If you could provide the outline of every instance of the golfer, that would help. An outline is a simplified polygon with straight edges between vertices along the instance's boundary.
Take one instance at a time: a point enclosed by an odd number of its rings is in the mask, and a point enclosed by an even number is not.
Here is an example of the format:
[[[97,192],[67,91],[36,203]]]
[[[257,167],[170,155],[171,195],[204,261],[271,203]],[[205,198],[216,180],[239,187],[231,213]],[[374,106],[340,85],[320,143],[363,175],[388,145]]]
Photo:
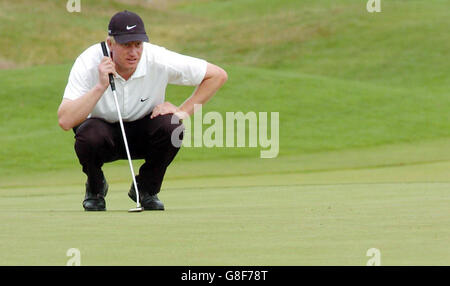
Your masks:
[[[204,60],[176,53],[149,42],[142,19],[134,12],[124,11],[116,14],[110,19],[106,41],[110,57],[104,57],[100,43],[91,46],[77,58],[71,70],[61,103],[58,110],[59,125],[65,130],[73,129],[75,136],[75,150],[83,171],[87,176],[86,189],[83,206],[86,211],[106,211],[105,197],[108,190],[108,184],[101,169],[104,163],[127,158],[113,95],[109,85],[108,74],[113,74],[121,113],[132,159],[146,159],[136,176],[141,205],[146,210],[164,210],[164,204],[157,198],[167,168],[177,154],[179,147],[174,146],[171,141],[172,131],[181,125],[180,121],[176,124],[171,123],[172,115],[181,119],[194,113],[194,104],[205,104],[227,80],[227,74],[223,69]],[[165,100],[165,92],[167,84],[198,86],[193,93],[178,107]],[[137,201],[133,183],[128,194],[135,201]]]

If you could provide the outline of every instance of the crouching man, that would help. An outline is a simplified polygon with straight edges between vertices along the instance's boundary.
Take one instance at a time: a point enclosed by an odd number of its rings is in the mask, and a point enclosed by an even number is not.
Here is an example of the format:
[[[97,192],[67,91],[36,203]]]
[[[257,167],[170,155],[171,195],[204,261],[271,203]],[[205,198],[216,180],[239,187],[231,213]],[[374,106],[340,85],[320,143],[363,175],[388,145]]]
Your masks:
[[[108,190],[108,184],[102,171],[102,167],[104,163],[127,158],[123,141],[117,112],[109,82],[108,75],[113,73],[121,113],[132,159],[145,159],[136,177],[141,205],[146,210],[164,210],[164,204],[157,198],[167,168],[177,154],[179,147],[174,146],[171,141],[171,134],[181,123],[171,125],[171,119],[174,115],[181,119],[194,113],[194,104],[205,104],[227,80],[227,74],[223,69],[204,60],[176,53],[150,43],[142,19],[134,12],[124,11],[114,15],[109,22],[107,44],[110,57],[104,57],[100,43],[94,45],[85,50],[76,60],[71,70],[63,98],[58,110],[59,125],[65,130],[73,129],[75,136],[75,150],[83,171],[87,176],[86,189],[83,206],[86,211],[106,211],[105,197]],[[196,90],[178,107],[165,100],[165,91],[168,84],[197,86]],[[136,202],[134,186],[132,183],[128,196]]]

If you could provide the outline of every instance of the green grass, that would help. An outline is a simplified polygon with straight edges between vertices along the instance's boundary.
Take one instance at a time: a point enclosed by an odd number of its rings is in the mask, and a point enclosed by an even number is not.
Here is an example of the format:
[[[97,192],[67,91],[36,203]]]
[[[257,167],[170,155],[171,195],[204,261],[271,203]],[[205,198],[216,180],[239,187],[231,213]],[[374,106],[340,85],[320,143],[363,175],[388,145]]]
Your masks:
[[[49,0],[40,0],[38,6],[34,0],[13,1],[0,3],[0,28],[5,34],[0,40],[0,59],[10,61],[18,65],[70,63],[87,46],[104,39],[110,15],[116,11],[127,9],[140,13],[147,24],[151,41],[179,51],[202,57],[221,64],[243,65],[307,73],[389,85],[404,86],[444,92],[449,85],[447,74],[450,70],[448,62],[450,37],[445,28],[449,26],[448,7],[446,1],[385,1],[382,13],[367,13],[361,0],[331,1],[327,0],[311,1],[285,0],[281,1],[261,0],[205,1],[169,1],[171,5],[161,5],[161,1],[155,1],[155,5],[139,6],[125,3],[137,1],[103,1],[84,0],[82,6],[82,13],[67,13],[64,4]]]
[[[112,182],[107,198],[108,211],[104,213],[86,213],[81,210],[82,191],[80,184],[72,184],[1,188],[0,216],[5,223],[0,226],[1,238],[9,241],[0,245],[0,260],[2,265],[63,265],[67,262],[66,251],[70,248],[79,248],[83,265],[364,265],[369,258],[365,256],[368,248],[380,248],[383,265],[447,265],[450,257],[447,245],[449,235],[447,206],[449,202],[448,190],[450,183],[446,175],[450,164],[446,162],[421,165],[386,167],[364,169],[243,175],[217,176],[166,179],[160,198],[166,203],[166,211],[129,214],[125,211],[134,203],[125,197],[129,182]],[[216,163],[208,161],[193,165],[204,169],[219,168]],[[111,178],[114,172],[121,173],[115,168],[107,168],[106,172]],[[283,161],[274,161],[273,167],[283,167]],[[181,164],[172,167],[176,169],[188,166]],[[72,176],[66,174],[65,179],[70,181]]]
[[[105,164],[104,170],[110,184],[106,213],[87,213],[82,210],[84,176],[76,169],[52,171],[29,176],[26,181],[20,181],[22,174],[4,179],[0,187],[0,218],[5,222],[0,227],[0,265],[65,265],[69,259],[65,252],[70,248],[78,248],[81,252],[81,265],[363,265],[367,262],[366,251],[370,248],[380,248],[382,265],[447,265],[450,260],[447,244],[450,234],[447,226],[450,181],[448,177],[450,140],[438,140],[420,144],[398,144],[358,149],[279,157],[275,159],[231,159],[196,161],[179,160],[169,168],[160,197],[166,205],[165,212],[126,213],[135,204],[126,196],[130,183],[129,173],[125,162]]]
[[[235,0],[227,1],[197,0],[140,2],[131,0],[106,1],[82,0],[82,13],[67,13],[64,1],[40,0],[17,0],[0,2],[0,70],[2,81],[0,115],[0,229],[0,265],[66,265],[68,248],[80,248],[83,265],[365,265],[367,248],[380,248],[383,265],[448,265],[450,261],[448,224],[450,139],[449,61],[448,6],[446,1],[382,1],[382,13],[367,14],[364,1]],[[176,51],[208,60],[225,68],[229,76],[228,82],[204,108],[202,112],[280,112],[280,152],[276,159],[259,159],[261,148],[183,148],[168,170],[160,197],[166,205],[166,212],[126,213],[134,205],[126,196],[130,183],[127,161],[105,164],[104,170],[110,185],[107,213],[84,213],[81,204],[85,179],[73,149],[73,132],[64,132],[58,127],[56,114],[73,61],[85,48],[104,39],[108,20],[113,13],[125,9],[138,12],[144,20],[152,42]],[[193,87],[169,86],[166,99],[178,105],[193,92]],[[136,171],[141,161],[135,161]]]
[[[447,112],[450,107],[450,101],[445,94],[431,95],[400,88],[388,88],[357,82],[294,73],[232,66],[227,68],[230,78],[228,84],[204,107],[203,114],[209,111],[219,111],[225,119],[225,112],[280,112],[280,155],[291,155],[377,145],[400,142],[411,142],[437,139],[450,136],[450,123]],[[31,171],[55,170],[69,167],[77,162],[73,149],[73,132],[61,132],[57,124],[56,111],[61,99],[70,66],[51,66],[0,72],[8,88],[0,92],[0,97],[9,103],[0,107],[3,122],[9,122],[0,126],[3,147],[0,152],[3,175],[17,173],[24,169]],[[260,156],[261,148],[185,148],[180,154],[181,159],[188,160],[245,157],[255,158]],[[180,104],[192,92],[192,88],[170,86],[167,93],[167,100]],[[203,131],[209,126],[205,125]]]

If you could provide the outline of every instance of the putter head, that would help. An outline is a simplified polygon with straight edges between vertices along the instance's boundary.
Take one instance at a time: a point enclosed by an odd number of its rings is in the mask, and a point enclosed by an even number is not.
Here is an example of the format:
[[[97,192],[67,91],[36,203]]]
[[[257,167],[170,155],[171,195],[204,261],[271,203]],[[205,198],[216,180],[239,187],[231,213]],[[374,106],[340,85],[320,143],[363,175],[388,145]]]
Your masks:
[[[142,207],[138,207],[130,209],[129,208],[128,212],[141,212],[145,209]]]

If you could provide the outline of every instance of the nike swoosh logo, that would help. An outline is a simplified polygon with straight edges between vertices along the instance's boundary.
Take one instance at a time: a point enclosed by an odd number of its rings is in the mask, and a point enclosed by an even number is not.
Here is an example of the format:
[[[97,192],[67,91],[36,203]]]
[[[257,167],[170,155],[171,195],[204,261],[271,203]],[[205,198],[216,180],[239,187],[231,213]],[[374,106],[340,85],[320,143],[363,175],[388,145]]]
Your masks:
[[[134,25],[130,27],[127,25],[126,28],[128,30],[132,29],[136,27],[136,25]]]
[[[142,99],[141,97],[140,101],[143,102],[147,100],[148,99],[150,98],[148,98]]]

